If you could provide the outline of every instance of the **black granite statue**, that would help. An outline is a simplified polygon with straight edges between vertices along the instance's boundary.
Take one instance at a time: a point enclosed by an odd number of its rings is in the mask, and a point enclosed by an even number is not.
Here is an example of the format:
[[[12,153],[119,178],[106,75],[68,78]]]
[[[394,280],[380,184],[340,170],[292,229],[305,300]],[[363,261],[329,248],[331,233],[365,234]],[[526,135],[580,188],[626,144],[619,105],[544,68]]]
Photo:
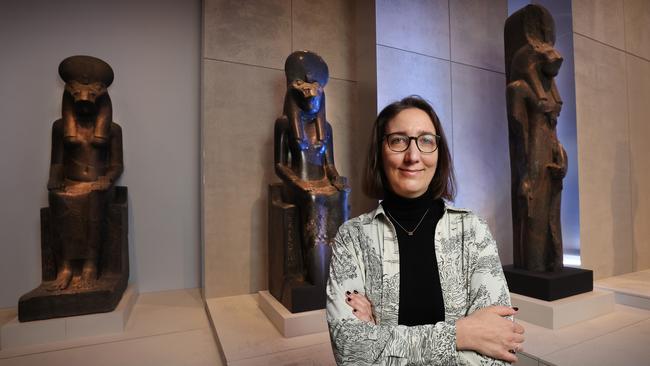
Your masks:
[[[543,6],[529,5],[511,15],[506,21],[504,34],[507,87],[507,108],[509,131],[513,228],[513,246],[514,268],[527,271],[553,273],[564,272],[560,215],[563,180],[567,171],[567,155],[557,136],[556,127],[562,103],[554,78],[558,73],[563,59],[555,47],[555,24],[550,14]]]
[[[118,187],[114,184],[123,172],[122,145],[122,132],[120,126],[112,121],[112,104],[106,88],[113,82],[113,69],[102,60],[88,56],[74,56],[64,59],[59,66],[59,74],[65,82],[62,105],[62,118],[54,122],[52,129],[52,149],[49,180],[47,184],[49,207],[41,209],[42,259],[42,285],[20,298],[19,305],[19,321],[26,321],[110,311],[116,307],[127,285],[129,274],[127,230],[127,187]]]
[[[296,51],[288,57],[285,64],[287,84],[283,115],[275,121],[274,151],[276,174],[282,179],[282,183],[271,184],[269,188],[269,291],[292,312],[297,312],[325,308],[325,290],[331,254],[331,244],[338,228],[349,216],[348,196],[350,191],[346,179],[338,174],[334,162],[332,129],[325,116],[325,99],[324,88],[328,80],[328,67],[321,57],[310,51]]]

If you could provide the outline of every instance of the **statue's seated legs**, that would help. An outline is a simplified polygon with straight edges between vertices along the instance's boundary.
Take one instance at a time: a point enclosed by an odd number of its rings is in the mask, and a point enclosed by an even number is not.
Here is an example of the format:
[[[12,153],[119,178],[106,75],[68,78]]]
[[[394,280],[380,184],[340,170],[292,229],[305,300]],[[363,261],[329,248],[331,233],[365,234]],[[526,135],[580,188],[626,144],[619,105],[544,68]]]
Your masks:
[[[52,190],[49,194],[49,214],[54,228],[51,233],[53,252],[57,266],[57,279],[48,286],[51,291],[64,290],[69,286],[75,272],[80,272],[80,288],[91,288],[98,276],[98,254],[106,232],[108,220],[108,203],[114,200],[114,187],[104,191],[88,190],[89,183],[81,183],[76,186],[72,186],[70,190]]]
[[[19,321],[27,321],[111,311],[117,306],[127,285],[129,276],[128,245],[128,214],[127,187],[114,187],[114,192],[93,192],[89,195],[73,197],[50,193],[50,207],[41,208],[42,284],[19,299]]]
[[[328,276],[333,240],[339,227],[348,216],[348,191],[336,191],[328,195],[311,194],[289,195],[281,183],[269,185],[269,290],[290,312],[297,312],[324,308],[326,296],[325,289]]]

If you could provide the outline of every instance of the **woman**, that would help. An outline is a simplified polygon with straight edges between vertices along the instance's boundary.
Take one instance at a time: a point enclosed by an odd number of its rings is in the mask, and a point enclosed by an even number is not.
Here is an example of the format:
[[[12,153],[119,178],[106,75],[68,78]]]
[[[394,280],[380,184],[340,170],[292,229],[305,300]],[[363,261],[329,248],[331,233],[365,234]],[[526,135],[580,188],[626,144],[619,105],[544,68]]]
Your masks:
[[[499,364],[517,361],[515,352],[522,349],[523,327],[506,318],[515,314],[517,310],[510,307],[510,297],[494,242],[485,223],[471,212],[446,205],[443,199],[452,200],[454,193],[453,169],[449,148],[440,122],[431,106],[421,98],[412,96],[387,106],[376,119],[365,174],[364,189],[368,195],[383,200],[377,209],[346,222],[339,230],[334,243],[327,293],[327,318],[337,364],[363,365],[368,364],[393,365],[420,364]]]

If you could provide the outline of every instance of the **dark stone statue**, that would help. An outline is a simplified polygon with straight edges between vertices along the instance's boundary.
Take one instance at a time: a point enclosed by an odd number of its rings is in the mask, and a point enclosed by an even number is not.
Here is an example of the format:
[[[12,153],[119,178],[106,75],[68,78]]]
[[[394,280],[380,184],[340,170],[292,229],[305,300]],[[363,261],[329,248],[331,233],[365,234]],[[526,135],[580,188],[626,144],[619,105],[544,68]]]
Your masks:
[[[514,256],[515,266],[536,271],[556,271],[563,267],[562,240],[560,222],[560,204],[563,179],[567,170],[566,152],[557,138],[556,126],[562,103],[554,79],[558,72],[563,60],[554,46],[555,32],[553,20],[544,7],[532,5],[524,8],[506,20],[507,109],[508,113],[512,186],[514,244]]]
[[[113,69],[102,60],[88,56],[73,56],[63,60],[59,66],[59,74],[65,82],[62,105],[62,118],[54,122],[52,129],[52,149],[49,180],[47,184],[49,207],[41,209],[42,253],[42,285],[20,298],[19,305],[19,320],[24,321],[111,311],[116,307],[127,285],[129,274],[127,230],[127,188],[114,186],[123,171],[121,127],[112,121],[112,104],[106,88],[113,82]]]
[[[514,268],[536,272],[559,272],[564,271],[560,214],[563,180],[567,171],[567,155],[556,134],[557,119],[561,111],[562,103],[554,78],[558,73],[563,60],[558,51],[554,48],[555,38],[555,24],[550,14],[543,6],[529,5],[512,14],[506,21],[504,34],[507,87],[507,108],[509,131],[513,228],[513,246]]]
[[[346,179],[338,174],[334,164],[332,128],[325,116],[325,99],[324,88],[328,80],[328,67],[321,57],[309,51],[296,51],[288,57],[285,64],[287,84],[283,115],[275,121],[274,145],[275,171],[283,182],[269,186],[269,291],[292,312],[297,312],[325,308],[325,287],[328,276],[332,242],[338,228],[349,216],[348,196],[350,191]]]

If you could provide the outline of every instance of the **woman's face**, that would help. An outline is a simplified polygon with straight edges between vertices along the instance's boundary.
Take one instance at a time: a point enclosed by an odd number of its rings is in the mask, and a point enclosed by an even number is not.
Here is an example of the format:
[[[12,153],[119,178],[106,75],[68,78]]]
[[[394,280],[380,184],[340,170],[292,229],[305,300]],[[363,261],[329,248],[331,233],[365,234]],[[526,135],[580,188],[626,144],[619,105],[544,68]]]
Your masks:
[[[438,157],[438,148],[432,153],[423,153],[417,148],[415,140],[411,140],[408,149],[403,152],[395,152],[389,149],[386,139],[382,139],[382,150],[383,168],[389,185],[393,192],[402,197],[411,198],[419,197],[426,192],[436,170]],[[385,130],[386,135],[393,133],[402,133],[411,137],[417,137],[425,133],[436,134],[433,122],[426,112],[417,108],[410,108],[400,112],[391,120],[387,124]]]

